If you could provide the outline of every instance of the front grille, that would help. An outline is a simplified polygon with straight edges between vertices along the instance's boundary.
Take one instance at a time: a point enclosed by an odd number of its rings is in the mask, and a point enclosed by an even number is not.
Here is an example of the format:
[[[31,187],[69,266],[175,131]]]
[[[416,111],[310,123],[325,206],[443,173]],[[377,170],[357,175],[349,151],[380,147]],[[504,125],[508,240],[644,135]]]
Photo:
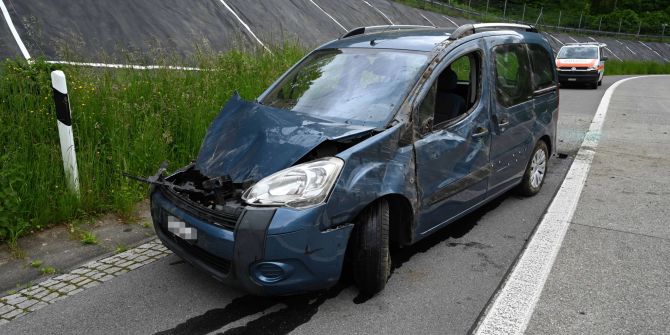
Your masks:
[[[566,71],[570,71],[574,68],[572,67],[560,67],[557,69],[561,70]],[[588,67],[575,67],[574,66],[575,70],[581,71],[585,71],[589,69]]]
[[[161,193],[164,196],[177,207],[199,218],[208,223],[230,230],[234,230],[237,224],[237,222],[242,213],[242,209],[241,207],[236,211],[225,211],[213,210],[200,205],[178,194],[173,190],[167,187],[158,186],[157,188]]]
[[[211,267],[225,274],[228,274],[230,270],[231,264],[229,260],[221,258],[206,251],[202,249],[196,245],[191,244],[168,232],[166,227],[162,223],[160,226],[161,230],[172,242],[176,244],[182,249],[195,258],[202,261]],[[164,224],[167,220],[163,220]]]

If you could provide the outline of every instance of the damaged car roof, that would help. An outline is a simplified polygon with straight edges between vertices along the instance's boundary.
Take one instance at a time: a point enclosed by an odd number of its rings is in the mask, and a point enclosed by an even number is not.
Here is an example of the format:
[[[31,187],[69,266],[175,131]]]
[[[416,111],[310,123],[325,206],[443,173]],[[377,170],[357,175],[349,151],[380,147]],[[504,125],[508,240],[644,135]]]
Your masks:
[[[322,46],[318,49],[337,48],[374,48],[389,49],[408,50],[424,52],[429,52],[434,50],[438,44],[445,42],[453,31],[453,29],[445,28],[425,28],[421,29],[394,30],[358,35],[333,41]]]

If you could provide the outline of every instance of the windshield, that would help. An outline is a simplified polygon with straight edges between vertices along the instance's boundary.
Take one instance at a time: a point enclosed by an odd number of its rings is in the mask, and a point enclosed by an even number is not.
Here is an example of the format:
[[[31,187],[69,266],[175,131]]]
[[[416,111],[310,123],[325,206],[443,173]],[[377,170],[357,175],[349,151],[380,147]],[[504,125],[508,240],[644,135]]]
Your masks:
[[[288,74],[261,102],[265,105],[294,111],[333,121],[378,127],[383,127],[396,108],[401,103],[427,61],[427,55],[394,50],[342,49],[319,51],[312,54]]]
[[[598,59],[598,47],[563,47],[559,52],[557,58],[562,59]]]

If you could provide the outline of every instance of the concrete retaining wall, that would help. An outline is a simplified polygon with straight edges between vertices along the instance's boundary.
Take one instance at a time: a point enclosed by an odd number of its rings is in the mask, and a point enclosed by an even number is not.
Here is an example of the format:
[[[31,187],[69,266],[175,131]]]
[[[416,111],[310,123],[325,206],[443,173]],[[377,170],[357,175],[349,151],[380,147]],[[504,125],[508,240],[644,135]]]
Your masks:
[[[151,63],[153,55],[164,53],[185,56],[192,54],[199,48],[224,51],[234,48],[251,48],[261,46],[240,21],[244,22],[263,44],[281,43],[287,40],[295,40],[310,48],[339,37],[347,29],[368,25],[395,24],[413,24],[452,27],[469,21],[461,18],[446,17],[437,13],[420,10],[387,0],[198,0],[195,1],[159,0],[86,1],[82,0],[31,0],[13,1],[3,0],[7,6],[17,31],[32,56],[43,56],[50,60],[62,60],[92,62],[119,62],[138,61]],[[551,33],[548,37],[554,49],[558,50],[562,44],[577,41],[596,41],[608,43],[607,55],[613,59],[640,59],[664,62],[670,60],[670,44],[664,43],[619,40],[609,37],[586,37]],[[20,57],[21,53],[3,17],[0,21],[0,57]],[[233,14],[226,5],[238,16]]]

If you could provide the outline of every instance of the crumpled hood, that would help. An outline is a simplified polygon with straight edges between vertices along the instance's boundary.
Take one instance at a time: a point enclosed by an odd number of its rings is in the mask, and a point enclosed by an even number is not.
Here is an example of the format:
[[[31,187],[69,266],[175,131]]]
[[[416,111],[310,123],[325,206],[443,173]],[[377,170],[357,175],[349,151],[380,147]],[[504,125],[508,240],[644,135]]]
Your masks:
[[[228,175],[234,183],[241,183],[247,180],[258,181],[264,177],[290,166],[324,141],[358,137],[371,132],[374,128],[333,122],[286,110],[269,107],[256,103],[242,100],[236,93],[227,103],[208,129],[196,162],[196,168],[204,175],[211,178]]]

